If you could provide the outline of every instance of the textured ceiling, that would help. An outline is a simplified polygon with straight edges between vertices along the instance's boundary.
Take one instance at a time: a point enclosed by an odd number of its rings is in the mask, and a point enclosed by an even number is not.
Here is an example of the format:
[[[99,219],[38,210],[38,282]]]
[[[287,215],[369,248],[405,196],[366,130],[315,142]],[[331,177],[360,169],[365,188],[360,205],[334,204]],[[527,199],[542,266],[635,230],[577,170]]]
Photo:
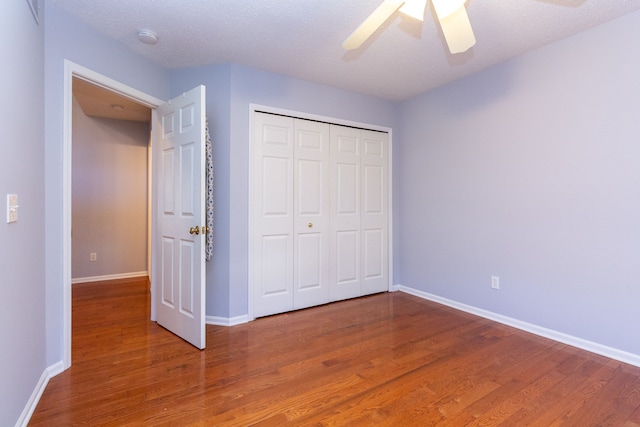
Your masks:
[[[63,0],[50,0],[60,8],[161,66],[171,69],[210,64],[231,62],[392,100],[405,99],[551,42],[571,35],[640,8],[640,0],[468,0],[467,9],[478,43],[466,53],[454,55],[449,54],[430,4],[423,23],[396,13],[358,50],[345,52],[340,45],[362,21],[380,4],[381,0]],[[154,46],[144,45],[136,39],[138,29],[153,29],[159,36],[159,43]]]

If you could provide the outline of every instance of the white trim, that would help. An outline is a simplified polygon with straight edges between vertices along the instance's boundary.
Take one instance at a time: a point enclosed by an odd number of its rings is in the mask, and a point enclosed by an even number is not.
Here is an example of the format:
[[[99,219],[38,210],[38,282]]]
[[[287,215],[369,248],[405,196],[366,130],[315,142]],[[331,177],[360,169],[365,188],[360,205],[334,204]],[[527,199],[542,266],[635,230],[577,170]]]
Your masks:
[[[62,360],[44,370],[29,399],[15,425],[20,427],[27,426],[48,383],[51,378],[64,371],[65,368]]]
[[[546,338],[606,357],[635,366],[640,367],[640,355],[635,354],[607,346],[557,331],[519,320],[445,298],[425,292],[401,285],[395,285],[394,289],[459,310],[469,313],[506,325]]]
[[[157,108],[153,108],[152,111],[149,151],[150,160],[148,173],[149,173],[150,190],[148,194],[150,222],[149,223],[149,242],[148,251],[149,261],[150,297],[150,317],[151,321],[157,321],[157,305],[156,278],[159,277],[159,263],[154,256],[158,238],[155,229],[158,218],[158,214],[156,206],[158,181],[157,172],[157,166],[154,162],[155,153],[153,153],[153,141],[156,134],[161,125],[158,115]]]
[[[153,202],[156,198],[153,192],[155,188],[153,181],[154,176],[152,143],[153,139],[150,128],[149,134],[149,138],[147,146],[148,147],[147,154],[147,204],[147,260],[146,267],[151,279],[152,265],[152,259],[153,237],[154,233],[153,232],[152,224],[155,224],[155,220],[153,217]],[[150,125],[151,128],[153,126],[153,122]]]
[[[152,109],[161,106],[165,101],[154,97],[111,78],[96,72],[92,70],[65,59],[65,66],[70,65],[73,76],[130,99]]]
[[[60,361],[48,367],[47,370],[50,379],[51,378],[52,378],[63,372],[65,370],[64,365],[62,361]]]
[[[393,233],[393,167],[393,155],[392,142],[393,138],[392,129],[388,127],[388,136],[387,157],[388,161],[387,168],[387,185],[388,215],[387,219],[388,235],[388,283],[388,290],[392,291],[393,287],[394,273],[393,265],[394,265],[393,251],[394,246]]]
[[[254,200],[253,187],[254,173],[252,168],[254,155],[254,119],[256,110],[261,108],[254,104],[249,104],[249,150],[247,162],[248,162],[248,216],[247,269],[247,316],[249,320],[254,320],[254,298],[253,291],[254,275],[253,260],[255,256],[253,248],[254,222],[253,218],[254,208]]]
[[[393,204],[392,197],[393,193],[392,146],[392,128],[388,127],[325,116],[251,103],[249,103],[249,145],[248,168],[249,172],[248,211],[248,261],[247,265],[248,271],[248,312],[247,316],[248,320],[254,320],[253,275],[253,258],[254,258],[252,241],[253,233],[253,172],[252,163],[254,154],[253,150],[254,132],[254,117],[256,111],[285,115],[297,118],[319,121],[333,124],[384,132],[388,133],[388,170],[387,174],[388,212],[388,264],[389,283],[388,288],[390,292],[393,287]]]
[[[274,114],[278,114],[290,116],[296,118],[306,119],[351,127],[361,128],[367,130],[372,130],[391,133],[391,128],[384,126],[382,126],[342,119],[314,114],[268,106],[251,103],[249,104],[251,117],[255,111],[261,111]]]
[[[37,25],[39,25],[39,13],[38,0],[27,0],[27,2]]]
[[[216,316],[206,316],[206,324],[210,325],[221,326],[225,326],[229,327],[247,323],[252,320],[246,315],[241,315],[243,316],[238,316],[229,318]]]
[[[139,272],[135,272],[115,274],[99,276],[95,276],[80,278],[73,278],[71,284],[95,282],[115,280],[122,279],[126,279],[144,277],[148,277],[149,275],[148,271],[141,271]]]
[[[72,87],[73,77],[79,78],[126,97],[146,106],[155,109],[165,101],[159,99],[77,64],[65,59],[64,63],[63,100],[63,134],[62,163],[63,167],[62,190],[62,230],[63,234],[62,243],[63,264],[62,269],[63,293],[63,350],[62,361],[64,370],[71,366],[71,286],[72,282],[71,275],[71,216],[72,186],[71,182],[72,172],[72,102],[73,96]],[[150,291],[154,294],[153,279]]]
[[[71,301],[72,296],[71,285],[71,232],[72,222],[71,217],[72,207],[72,102],[73,98],[72,87],[72,80],[74,73],[73,63],[64,60],[64,80],[63,84],[64,90],[63,109],[63,157],[62,161],[63,167],[62,222],[63,239],[62,243],[63,277],[63,351],[62,360],[65,370],[71,366],[71,348],[72,344],[71,333],[72,306]]]

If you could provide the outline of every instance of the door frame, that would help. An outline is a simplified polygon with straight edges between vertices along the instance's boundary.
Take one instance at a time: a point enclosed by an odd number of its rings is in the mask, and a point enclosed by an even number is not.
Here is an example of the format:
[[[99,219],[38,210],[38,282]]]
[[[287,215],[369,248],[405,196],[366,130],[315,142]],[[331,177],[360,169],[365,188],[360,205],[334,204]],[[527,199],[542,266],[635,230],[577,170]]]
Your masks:
[[[73,95],[72,88],[73,78],[75,77],[119,94],[147,107],[152,108],[152,126],[156,119],[156,108],[165,102],[159,99],[124,84],[116,80],[65,59],[64,63],[63,102],[63,151],[62,156],[63,176],[62,195],[63,269],[63,361],[64,369],[71,367],[72,331],[71,327],[72,313],[71,255],[72,195],[72,115]],[[155,320],[154,288],[155,282],[151,276],[153,272],[152,265],[147,266],[151,280],[151,320]],[[152,179],[154,165],[150,162],[148,172],[150,176],[150,200],[154,200],[156,184]],[[155,218],[156,210],[152,205],[149,228],[152,242],[155,238],[153,228],[156,222]],[[153,260],[153,243],[149,248],[150,259]],[[151,144],[149,151],[153,150],[154,142],[150,131]]]
[[[387,199],[388,205],[388,262],[389,276],[388,291],[394,291],[393,280],[393,196],[392,167],[393,161],[392,152],[392,128],[388,127],[325,116],[257,104],[249,103],[249,145],[248,168],[249,172],[248,211],[248,261],[247,265],[248,273],[247,289],[248,293],[248,313],[247,317],[249,321],[254,320],[254,268],[255,256],[253,246],[254,221],[253,217],[255,208],[254,203],[253,171],[252,164],[254,156],[254,117],[256,112],[262,112],[282,115],[332,124],[384,132],[388,133],[388,142],[387,187],[388,195]]]

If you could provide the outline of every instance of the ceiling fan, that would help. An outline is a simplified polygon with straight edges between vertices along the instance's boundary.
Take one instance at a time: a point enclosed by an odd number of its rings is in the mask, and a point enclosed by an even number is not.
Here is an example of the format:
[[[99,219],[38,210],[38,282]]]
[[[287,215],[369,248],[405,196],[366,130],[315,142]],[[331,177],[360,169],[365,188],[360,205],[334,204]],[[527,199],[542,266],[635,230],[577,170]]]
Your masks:
[[[451,54],[464,52],[474,45],[476,41],[465,7],[465,0],[431,0]],[[346,50],[357,49],[388,19],[397,11],[422,21],[424,17],[427,0],[384,0],[373,12],[345,41],[341,46]]]

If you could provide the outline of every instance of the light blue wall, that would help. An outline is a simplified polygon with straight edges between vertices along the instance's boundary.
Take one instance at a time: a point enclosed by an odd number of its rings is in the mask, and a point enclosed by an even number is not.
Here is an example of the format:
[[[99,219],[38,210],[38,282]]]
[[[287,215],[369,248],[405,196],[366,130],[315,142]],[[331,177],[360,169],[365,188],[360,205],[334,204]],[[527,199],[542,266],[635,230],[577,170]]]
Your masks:
[[[135,55],[115,41],[111,40],[61,11],[52,2],[40,2],[45,4],[46,23],[45,30],[45,159],[45,198],[46,214],[44,218],[46,229],[46,284],[47,364],[51,365],[62,360],[63,350],[63,224],[62,212],[63,178],[62,161],[63,157],[64,89],[64,59],[68,60],[118,81],[157,98],[166,99],[168,94],[169,72]]]
[[[5,90],[21,100],[20,108],[2,116],[6,140],[21,143],[0,146],[0,197],[11,191],[20,194],[21,216],[19,224],[0,224],[0,269],[3,273],[2,286],[11,302],[0,309],[1,383],[13,386],[0,388],[0,424],[13,425],[44,368],[60,361],[63,353],[62,192],[63,66],[65,58],[163,100],[201,83],[206,85],[216,156],[216,256],[208,274],[207,315],[236,317],[247,313],[247,263],[249,104],[253,103],[394,128],[394,178],[395,282],[431,293],[640,355],[640,341],[632,330],[637,320],[640,273],[640,222],[638,116],[640,109],[639,12],[538,50],[455,83],[399,104],[237,65],[225,64],[168,72],[135,55],[44,1],[46,23],[36,27],[24,1],[0,5],[3,58],[11,58],[11,67],[2,68],[2,80],[13,82]],[[489,290],[489,275],[501,276],[501,291]]]
[[[634,331],[639,320],[640,274],[640,11],[551,45],[400,104],[399,172],[399,259],[400,283],[406,286],[625,351],[640,355],[640,335]],[[490,290],[490,275],[501,277],[501,291]]]
[[[44,156],[43,152],[44,94],[44,49],[43,24],[37,25],[25,1],[0,2],[0,55],[3,59],[0,75],[5,102],[0,119],[2,138],[0,143],[0,290],[3,296],[0,300],[0,426],[11,426],[15,424],[45,369],[45,273],[44,269],[45,255],[42,237],[44,231],[43,216],[44,208]],[[6,224],[6,196],[9,192],[19,195],[19,222]]]
[[[396,104],[390,101],[358,94],[234,64],[224,64],[189,70],[172,71],[171,95],[173,96],[198,84],[207,84],[209,117],[221,128],[214,130],[214,156],[218,156],[225,165],[216,164],[216,222],[217,256],[224,257],[212,264],[219,272],[208,271],[208,291],[207,314],[226,317],[247,315],[248,246],[249,107],[252,103],[329,117],[394,128]],[[227,299],[224,304],[214,300],[218,297]]]

